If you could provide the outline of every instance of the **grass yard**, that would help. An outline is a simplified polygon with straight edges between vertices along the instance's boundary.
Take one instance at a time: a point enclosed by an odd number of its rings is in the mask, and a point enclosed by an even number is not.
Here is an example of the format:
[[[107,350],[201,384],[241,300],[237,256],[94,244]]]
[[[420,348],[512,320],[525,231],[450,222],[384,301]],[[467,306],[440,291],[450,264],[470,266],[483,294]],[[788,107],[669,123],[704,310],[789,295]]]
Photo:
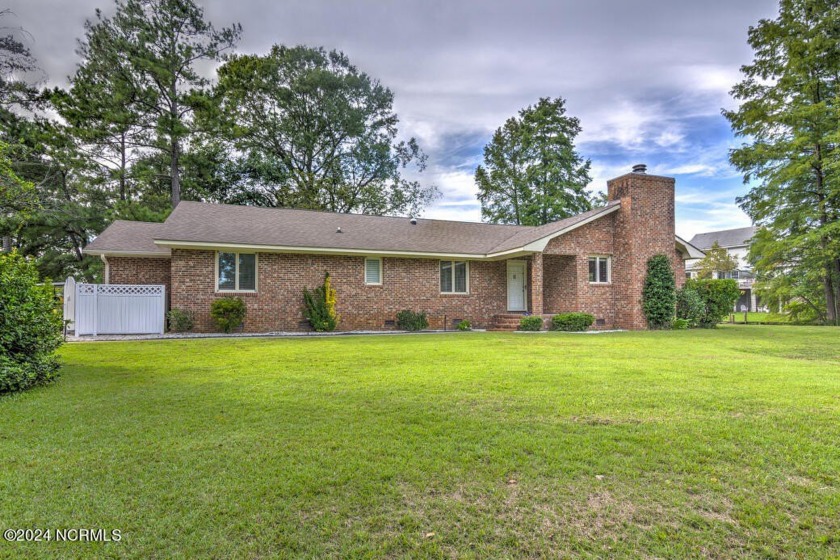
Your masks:
[[[597,335],[488,333],[307,339],[219,339],[73,344],[61,350],[67,368],[58,384],[0,400],[0,528],[119,528],[123,540],[109,543],[0,543],[1,558],[322,558],[710,557],[715,558],[840,558],[840,328],[724,326],[715,331],[620,333]]]
[[[746,313],[742,312],[736,312],[734,315],[735,324],[792,324],[790,317],[787,315],[775,313],[761,312],[750,312]],[[746,323],[745,322],[745,316],[746,314]]]

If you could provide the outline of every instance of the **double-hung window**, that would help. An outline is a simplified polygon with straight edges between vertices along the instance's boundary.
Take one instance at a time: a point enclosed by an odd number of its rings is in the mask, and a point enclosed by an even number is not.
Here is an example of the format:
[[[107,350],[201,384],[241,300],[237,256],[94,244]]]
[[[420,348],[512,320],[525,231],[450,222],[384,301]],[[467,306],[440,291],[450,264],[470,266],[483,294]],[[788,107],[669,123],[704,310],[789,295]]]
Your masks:
[[[465,261],[440,261],[440,289],[441,293],[445,293],[464,294],[468,293],[468,263]]]
[[[382,285],[382,258],[365,258],[365,285]]]
[[[588,259],[589,271],[589,283],[606,284],[611,282],[611,259],[607,256],[593,256]]]
[[[217,252],[217,291],[226,291],[239,292],[256,291],[257,283],[257,258],[256,254],[251,253]]]

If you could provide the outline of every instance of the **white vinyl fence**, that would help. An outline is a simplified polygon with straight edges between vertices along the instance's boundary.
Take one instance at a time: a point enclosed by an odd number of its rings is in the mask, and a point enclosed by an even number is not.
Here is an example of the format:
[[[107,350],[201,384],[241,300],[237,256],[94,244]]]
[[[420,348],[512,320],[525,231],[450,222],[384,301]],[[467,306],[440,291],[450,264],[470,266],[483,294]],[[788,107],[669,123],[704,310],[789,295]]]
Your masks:
[[[166,299],[164,285],[118,285],[84,284],[80,283],[75,285],[75,299],[69,307],[73,308],[71,317],[65,317],[74,321],[75,335],[122,334],[155,334],[164,332]]]

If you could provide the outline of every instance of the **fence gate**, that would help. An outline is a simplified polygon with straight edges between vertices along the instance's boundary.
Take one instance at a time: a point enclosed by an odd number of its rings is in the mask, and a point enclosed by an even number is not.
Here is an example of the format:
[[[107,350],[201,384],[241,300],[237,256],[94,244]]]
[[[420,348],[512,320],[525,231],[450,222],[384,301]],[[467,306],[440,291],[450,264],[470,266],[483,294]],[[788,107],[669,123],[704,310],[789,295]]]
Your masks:
[[[165,302],[165,285],[117,285],[83,284],[76,284],[75,319],[75,335],[117,334],[151,334],[164,332]]]
[[[75,312],[76,288],[76,283],[73,277],[67,277],[62,294],[63,304],[63,317],[67,325],[67,330],[74,330]]]

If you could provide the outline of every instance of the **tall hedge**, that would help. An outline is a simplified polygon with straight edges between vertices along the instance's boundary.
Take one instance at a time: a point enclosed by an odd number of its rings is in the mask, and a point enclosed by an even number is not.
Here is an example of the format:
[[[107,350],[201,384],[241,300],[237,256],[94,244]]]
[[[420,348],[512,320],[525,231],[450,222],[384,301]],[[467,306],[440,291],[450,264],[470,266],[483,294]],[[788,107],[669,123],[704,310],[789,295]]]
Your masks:
[[[35,265],[16,252],[0,254],[0,394],[19,391],[55,380],[58,376],[59,363],[54,353],[62,343],[63,317],[55,299],[54,289],[48,280],[40,286]]]
[[[675,276],[668,257],[660,254],[650,258],[647,263],[647,273],[642,294],[643,309],[649,328],[654,329],[671,329],[675,315],[676,295],[676,287]]]
[[[695,291],[702,299],[704,307],[702,315],[699,317],[698,326],[702,328],[715,328],[733,309],[740,294],[740,290],[737,281],[730,279],[690,279],[686,281],[685,288]]]

